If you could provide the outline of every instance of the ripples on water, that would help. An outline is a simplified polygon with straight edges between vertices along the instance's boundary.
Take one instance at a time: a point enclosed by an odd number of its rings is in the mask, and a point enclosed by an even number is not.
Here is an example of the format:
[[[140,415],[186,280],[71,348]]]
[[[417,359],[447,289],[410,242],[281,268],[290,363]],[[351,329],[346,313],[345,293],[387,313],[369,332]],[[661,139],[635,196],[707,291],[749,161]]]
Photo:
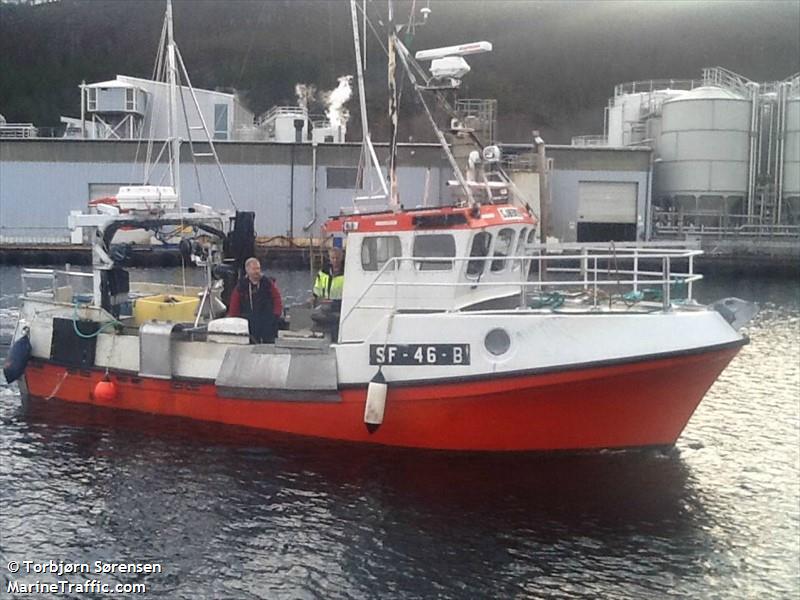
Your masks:
[[[751,341],[712,388],[673,450],[483,457],[349,446],[38,401],[21,408],[16,386],[0,385],[0,524],[3,576],[6,560],[148,560],[163,563],[163,574],[105,576],[103,582],[147,581],[152,598],[355,598],[380,597],[503,598],[670,598],[795,598],[800,590],[800,415],[797,408],[800,385],[800,284],[753,279],[706,281],[699,291],[701,301],[733,294],[761,302],[762,311],[750,329]],[[13,332],[19,270],[0,267],[0,338]],[[307,274],[278,274],[285,297],[303,299]]]

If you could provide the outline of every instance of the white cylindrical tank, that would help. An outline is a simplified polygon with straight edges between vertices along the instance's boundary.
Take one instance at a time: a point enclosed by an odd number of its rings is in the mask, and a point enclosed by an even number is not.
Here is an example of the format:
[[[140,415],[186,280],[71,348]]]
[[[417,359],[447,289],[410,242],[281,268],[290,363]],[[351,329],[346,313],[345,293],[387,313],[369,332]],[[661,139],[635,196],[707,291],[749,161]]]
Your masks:
[[[784,199],[784,205],[789,209],[788,221],[800,225],[800,90],[796,90],[787,100],[783,174],[782,194]]]
[[[632,130],[636,124],[641,122],[641,112],[642,104],[649,92],[636,92],[617,95],[609,109],[608,126],[608,146],[625,146],[641,140],[632,138]]]
[[[615,97],[608,110],[608,146],[625,146],[646,143],[652,146],[656,145],[658,140],[651,135],[654,128],[660,132],[660,123],[653,125],[649,123],[654,119],[659,119],[661,107],[664,101],[685,94],[685,90],[667,88],[651,89],[647,91],[620,94]],[[632,86],[637,84],[624,84]]]
[[[608,127],[607,134],[608,146],[617,147],[623,146],[622,106],[614,104],[608,108]]]
[[[727,89],[709,86],[704,86],[663,101],[661,112],[661,125],[654,183],[654,197],[659,198],[681,198],[689,201],[687,206],[702,212],[706,209],[711,211],[724,210],[725,203],[738,202],[747,195],[749,146],[751,114],[751,101]]]
[[[653,91],[649,100],[649,110],[646,120],[646,137],[647,145],[651,146],[657,153],[659,141],[662,129],[662,107],[664,102],[684,95],[687,91],[683,90],[667,88]]]

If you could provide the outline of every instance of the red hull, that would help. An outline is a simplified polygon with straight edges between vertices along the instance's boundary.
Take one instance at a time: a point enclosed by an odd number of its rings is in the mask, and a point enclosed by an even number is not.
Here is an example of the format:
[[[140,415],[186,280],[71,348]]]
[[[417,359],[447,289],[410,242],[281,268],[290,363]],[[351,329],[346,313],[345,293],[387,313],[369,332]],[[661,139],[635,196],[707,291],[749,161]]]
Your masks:
[[[118,390],[115,399],[104,401],[93,397],[94,385],[103,378],[103,371],[69,369],[43,361],[31,361],[25,376],[30,396],[53,397],[67,401],[338,440],[422,448],[481,451],[512,451],[632,447],[673,444],[709,387],[739,350],[739,345],[710,351],[627,363],[501,378],[430,385],[389,387],[384,423],[375,433],[369,433],[363,423],[366,388],[341,389],[341,402],[227,398],[218,396],[215,384],[156,380],[111,373]]]

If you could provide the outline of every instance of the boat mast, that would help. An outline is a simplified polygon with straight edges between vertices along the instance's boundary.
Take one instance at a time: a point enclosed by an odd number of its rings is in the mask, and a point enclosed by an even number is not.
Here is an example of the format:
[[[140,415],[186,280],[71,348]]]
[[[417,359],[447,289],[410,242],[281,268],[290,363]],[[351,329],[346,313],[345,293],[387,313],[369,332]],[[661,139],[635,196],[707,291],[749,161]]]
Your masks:
[[[479,204],[475,200],[469,185],[464,176],[441,129],[437,124],[423,94],[423,89],[427,89],[427,85],[420,85],[411,68],[412,57],[403,43],[396,39],[400,61],[417,95],[420,102],[425,110],[426,115],[442,148],[445,153],[458,182],[464,191],[467,198],[467,203],[470,207],[474,207]],[[417,70],[421,72],[421,68],[415,64]]]
[[[169,126],[170,164],[170,173],[173,187],[180,203],[180,142],[177,123],[177,81],[178,75],[173,30],[172,0],[167,0],[166,18],[167,22],[167,63],[169,94],[169,113],[168,122]]]
[[[369,182],[370,186],[368,199],[373,199],[371,183],[371,167],[375,168],[384,195],[379,197],[385,198],[389,196],[389,192],[371,140],[367,113],[363,66],[359,38],[356,0],[350,0],[350,6],[352,21],[353,35],[357,72],[358,89],[362,127],[362,151],[365,155],[363,181],[362,186],[366,188],[366,183]],[[366,11],[363,16],[366,24]],[[365,41],[364,52],[366,52],[366,38]]]
[[[389,28],[388,47],[388,74],[389,98],[390,141],[389,154],[389,175],[390,191],[389,204],[393,211],[399,210],[400,206],[396,172],[396,155],[398,127],[397,98],[396,71],[396,47],[397,39],[394,21],[393,0],[388,0],[388,24]]]

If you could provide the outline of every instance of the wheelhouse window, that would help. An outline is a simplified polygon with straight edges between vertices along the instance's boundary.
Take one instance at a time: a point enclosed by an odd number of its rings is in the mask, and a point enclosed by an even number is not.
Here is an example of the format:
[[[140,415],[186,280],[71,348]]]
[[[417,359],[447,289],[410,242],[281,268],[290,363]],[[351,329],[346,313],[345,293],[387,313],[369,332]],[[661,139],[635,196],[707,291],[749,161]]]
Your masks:
[[[126,111],[134,111],[136,107],[135,106],[135,90],[132,88],[126,88],[125,91],[126,99],[125,97],[126,107]]]
[[[487,256],[491,245],[491,234],[485,231],[480,231],[473,236],[470,252],[470,258],[482,258]],[[466,273],[468,277],[477,278],[484,272],[486,260],[471,260],[468,264]]]
[[[506,262],[505,257],[509,256],[512,248],[515,234],[514,230],[510,228],[505,228],[500,230],[496,237],[493,256],[501,258],[492,261],[491,266],[491,272],[498,272],[504,270],[506,266]]]
[[[391,258],[402,256],[401,242],[399,236],[374,236],[363,238],[361,246],[361,258],[362,268],[366,271],[379,271]],[[396,263],[387,267],[387,270],[394,270]]]
[[[514,256],[520,257],[525,255],[525,250],[527,234],[527,228],[523,228],[520,232],[519,235]],[[515,259],[512,263],[512,270],[519,270],[521,261]]]
[[[429,235],[419,235],[414,238],[413,253],[413,257],[426,258],[454,257],[456,249],[454,237],[449,234],[433,234]],[[441,261],[419,261],[415,262],[417,269],[421,271],[428,270],[451,270],[453,262],[446,260]]]

